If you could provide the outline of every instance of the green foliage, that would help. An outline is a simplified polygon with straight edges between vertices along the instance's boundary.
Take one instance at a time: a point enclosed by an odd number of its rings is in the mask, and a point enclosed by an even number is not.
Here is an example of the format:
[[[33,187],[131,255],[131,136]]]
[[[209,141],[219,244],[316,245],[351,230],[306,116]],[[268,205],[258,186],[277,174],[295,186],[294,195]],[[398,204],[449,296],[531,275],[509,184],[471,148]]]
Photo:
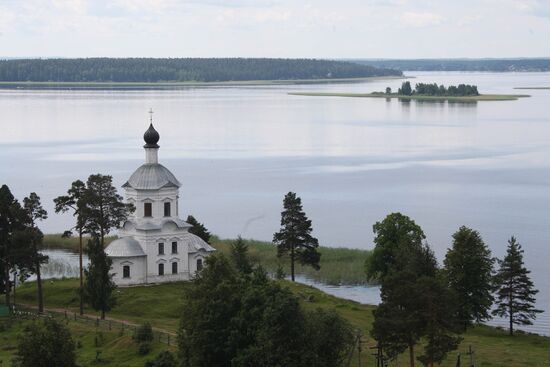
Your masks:
[[[174,355],[174,354],[169,351],[164,351],[159,354],[152,360],[148,361],[145,363],[145,367],[176,367],[177,365],[176,359]]]
[[[118,194],[116,189],[112,183],[112,176],[99,174],[89,175],[87,182],[83,200],[84,202],[83,214],[86,219],[85,227],[87,232],[101,239],[101,245],[104,246],[104,238],[112,229],[119,228],[126,221],[129,214],[136,209],[132,204],[127,204],[123,202],[123,198]]]
[[[150,323],[149,322],[145,322],[138,327],[136,331],[135,338],[138,342],[151,342],[154,338],[152,327]]]
[[[405,81],[407,82],[403,82],[401,88],[398,89],[398,94],[401,95],[412,95],[412,90],[411,85],[409,81]]]
[[[248,246],[239,235],[237,239],[231,246],[231,258],[237,270],[244,274],[250,274],[252,271],[252,266],[248,254]]]
[[[400,213],[391,213],[382,221],[374,224],[373,229],[375,236],[374,240],[375,246],[371,256],[366,261],[366,268],[367,278],[371,280],[382,280],[391,272],[393,268],[401,268],[408,261],[405,257],[400,260],[398,254],[402,254],[406,251],[420,251],[423,246],[422,242],[425,238],[425,235],[421,228],[410,218]]]
[[[513,236],[508,242],[507,253],[504,260],[500,261],[500,267],[495,277],[496,291],[496,303],[497,307],[492,313],[501,317],[508,317],[509,321],[509,332],[512,336],[514,332],[513,325],[531,325],[537,314],[544,311],[534,308],[535,300],[535,295],[539,292],[534,287],[534,285],[529,276],[530,271],[524,266],[523,257],[524,250]]]
[[[281,214],[281,230],[273,235],[273,242],[277,247],[277,256],[280,257],[284,255],[289,255],[291,266],[291,279],[295,281],[295,262],[297,261],[302,265],[308,265],[319,271],[320,267],[319,264],[321,256],[317,250],[318,246],[318,240],[311,235],[312,230],[311,221],[307,217],[302,208],[301,200],[294,192],[289,192],[285,197],[283,203],[284,210]]]
[[[493,302],[492,292],[493,288],[492,279],[494,261],[491,256],[491,251],[483,241],[478,231],[463,226],[453,234],[453,246],[448,250],[444,260],[445,274],[451,287],[458,296],[459,316],[462,323],[466,326],[486,320],[490,318],[489,311]]]
[[[72,367],[76,365],[75,360],[75,344],[67,327],[53,319],[46,318],[41,321],[37,321],[27,326],[19,341],[17,354],[21,367],[49,367],[53,366],[60,367]]]
[[[0,81],[71,82],[135,82],[192,81],[212,82],[225,81],[268,80],[317,79],[324,78],[349,78],[394,75],[403,75],[397,70],[381,69],[349,62],[326,60],[303,59],[234,58],[86,58],[84,59],[34,59],[0,60]]]
[[[138,343],[138,354],[144,356],[142,355],[147,355],[151,350],[151,343],[146,341],[145,341]]]
[[[206,267],[185,291],[185,301],[182,313],[179,341],[180,358],[184,366],[312,366],[339,366],[354,337],[350,326],[336,314],[319,311],[313,315],[303,311],[298,300],[289,290],[270,280],[261,268],[256,269],[251,276],[242,276],[222,254],[216,254],[207,258]],[[330,338],[334,335],[340,336],[336,342]]]
[[[369,65],[377,67],[411,71],[468,71],[485,72],[490,71],[494,72],[527,71],[533,72],[546,71],[550,71],[550,58],[522,58],[490,59],[462,59],[396,59],[374,60],[354,60],[354,62],[365,65]]]
[[[86,299],[96,311],[101,311],[101,318],[105,319],[105,313],[111,310],[116,303],[116,299],[114,293],[116,286],[112,279],[113,275],[109,274],[112,263],[112,261],[105,253],[102,245],[97,237],[88,241],[87,251],[90,261],[89,265],[85,272],[84,294]]]
[[[193,227],[189,229],[189,232],[199,237],[205,241],[205,242],[210,243],[211,234],[210,233],[204,225],[196,220],[192,215],[189,215],[186,220],[187,223],[192,225]]]

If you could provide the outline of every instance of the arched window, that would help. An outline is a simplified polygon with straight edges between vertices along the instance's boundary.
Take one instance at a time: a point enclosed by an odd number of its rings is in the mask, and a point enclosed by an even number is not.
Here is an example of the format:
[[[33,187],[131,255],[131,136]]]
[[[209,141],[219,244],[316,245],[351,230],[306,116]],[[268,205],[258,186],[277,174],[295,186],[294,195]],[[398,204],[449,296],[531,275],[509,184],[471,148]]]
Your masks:
[[[158,275],[160,275],[160,276],[164,275],[164,265],[163,263],[159,263],[158,266]]]
[[[177,274],[178,272],[178,263],[176,262],[172,262],[172,274]]]
[[[197,264],[196,268],[198,272],[199,271],[202,270],[203,266],[203,260],[199,258],[198,260],[197,258],[196,266]]]
[[[128,265],[124,265],[123,268],[123,278],[130,278],[130,266]]]

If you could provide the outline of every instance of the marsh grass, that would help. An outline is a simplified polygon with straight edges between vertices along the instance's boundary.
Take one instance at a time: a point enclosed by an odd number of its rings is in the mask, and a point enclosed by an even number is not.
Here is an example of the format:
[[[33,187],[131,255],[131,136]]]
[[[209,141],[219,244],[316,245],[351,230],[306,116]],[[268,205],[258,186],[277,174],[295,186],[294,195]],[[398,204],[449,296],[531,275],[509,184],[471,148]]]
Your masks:
[[[370,255],[370,251],[364,250],[344,248],[333,248],[320,246],[318,251],[322,254],[320,263],[321,269],[317,271],[311,267],[298,265],[296,269],[297,274],[303,275],[310,279],[332,285],[351,285],[366,284],[367,282],[365,275],[365,261]],[[269,242],[246,239],[245,242],[249,248],[249,253],[252,260],[255,264],[260,264],[270,273],[274,274],[280,265],[287,275],[290,271],[290,261],[288,257],[277,258],[277,247]],[[220,239],[214,236],[211,240],[212,245],[218,250],[226,254],[230,254],[230,245],[236,240],[232,239]]]

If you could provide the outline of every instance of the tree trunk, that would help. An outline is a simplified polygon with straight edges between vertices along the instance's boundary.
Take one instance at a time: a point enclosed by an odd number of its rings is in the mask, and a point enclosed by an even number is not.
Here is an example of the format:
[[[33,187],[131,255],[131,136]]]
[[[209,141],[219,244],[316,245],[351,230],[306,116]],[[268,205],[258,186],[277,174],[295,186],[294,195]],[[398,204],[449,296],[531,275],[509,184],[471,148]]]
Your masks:
[[[13,285],[14,283],[13,292],[13,303],[15,306],[16,302],[16,282],[17,272],[14,272],[14,274],[13,281],[14,279]]]
[[[104,320],[105,320],[105,311],[103,310],[101,310],[101,319]]]
[[[291,248],[291,279],[293,283],[295,280],[295,252],[294,245],[292,245]]]
[[[5,304],[9,309],[10,307],[10,293],[11,291],[10,284],[9,267],[7,263],[5,265],[4,278],[6,283],[5,284]]]
[[[513,336],[513,298],[512,291],[510,291],[509,298],[509,335],[512,336]]]
[[[409,344],[409,351],[410,363],[410,367],[414,367],[415,366],[414,351],[414,346],[413,344]]]
[[[79,310],[81,317],[84,313],[83,308],[83,253],[82,234],[82,230],[80,227],[79,232],[79,276],[80,280],[79,303]]]
[[[41,261],[37,260],[36,263],[37,286],[38,296],[38,311],[41,315],[44,311],[43,296],[42,282],[41,279],[40,262]]]

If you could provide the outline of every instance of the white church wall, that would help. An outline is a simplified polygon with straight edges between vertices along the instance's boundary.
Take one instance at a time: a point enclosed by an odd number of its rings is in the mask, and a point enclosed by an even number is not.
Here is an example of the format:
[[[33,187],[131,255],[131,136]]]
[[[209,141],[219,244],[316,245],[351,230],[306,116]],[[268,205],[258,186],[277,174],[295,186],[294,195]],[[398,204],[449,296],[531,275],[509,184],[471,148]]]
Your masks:
[[[143,255],[142,257],[112,258],[113,261],[111,269],[112,273],[114,274],[113,279],[116,284],[120,286],[124,286],[140,284],[146,283],[146,259]],[[125,265],[130,267],[130,277],[124,277],[123,269]]]

